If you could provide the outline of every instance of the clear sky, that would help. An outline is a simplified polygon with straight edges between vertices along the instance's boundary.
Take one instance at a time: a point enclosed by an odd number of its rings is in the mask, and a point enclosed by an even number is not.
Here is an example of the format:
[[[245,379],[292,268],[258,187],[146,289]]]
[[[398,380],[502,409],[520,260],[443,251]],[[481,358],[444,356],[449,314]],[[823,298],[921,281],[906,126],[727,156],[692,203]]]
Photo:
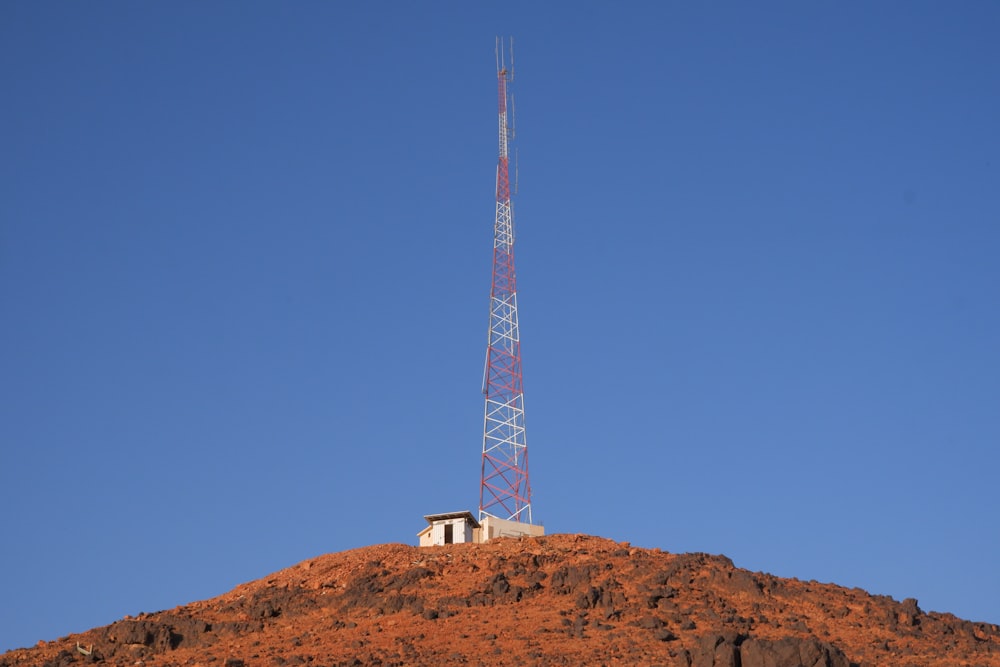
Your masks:
[[[234,585],[321,554],[385,542],[415,543],[426,513],[476,508],[478,495],[496,152],[495,35],[515,35],[519,191],[514,207],[534,516],[551,532],[589,533],[676,552],[723,552],[741,567],[919,599],[922,608],[1000,624],[1000,263],[1000,5],[994,2],[625,3],[11,2],[0,3],[0,651],[227,592]]]

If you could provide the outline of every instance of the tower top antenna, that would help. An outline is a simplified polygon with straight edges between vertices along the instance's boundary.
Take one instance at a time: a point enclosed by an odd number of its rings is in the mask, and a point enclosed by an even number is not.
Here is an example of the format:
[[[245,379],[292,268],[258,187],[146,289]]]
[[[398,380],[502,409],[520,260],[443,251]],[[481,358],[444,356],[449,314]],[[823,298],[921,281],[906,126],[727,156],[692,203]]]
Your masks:
[[[504,76],[508,82],[512,82],[514,78],[514,46],[513,37],[504,38],[497,36],[495,51],[497,73]]]

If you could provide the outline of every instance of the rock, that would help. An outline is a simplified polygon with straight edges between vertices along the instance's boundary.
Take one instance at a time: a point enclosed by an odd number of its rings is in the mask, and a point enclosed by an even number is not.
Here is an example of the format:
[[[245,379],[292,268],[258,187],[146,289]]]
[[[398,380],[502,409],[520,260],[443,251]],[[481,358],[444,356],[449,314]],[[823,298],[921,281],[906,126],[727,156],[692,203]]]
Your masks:
[[[640,618],[637,622],[638,627],[649,629],[656,629],[664,627],[664,622],[655,616],[647,615]]]
[[[839,649],[814,638],[801,639],[789,637],[778,640],[748,639],[740,645],[741,667],[851,667],[850,661]]]
[[[899,624],[910,627],[918,626],[920,623],[920,617],[923,613],[918,604],[916,598],[907,598],[900,604],[896,615],[896,619]]]

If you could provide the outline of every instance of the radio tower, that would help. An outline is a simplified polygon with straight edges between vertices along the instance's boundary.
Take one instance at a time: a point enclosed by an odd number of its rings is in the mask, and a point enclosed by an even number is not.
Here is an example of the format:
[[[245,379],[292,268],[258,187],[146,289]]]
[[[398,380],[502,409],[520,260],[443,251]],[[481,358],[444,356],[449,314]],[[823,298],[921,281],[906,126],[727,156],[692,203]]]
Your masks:
[[[493,250],[493,265],[488,342],[483,385],[485,405],[479,521],[489,516],[499,519],[532,523],[524,415],[521,360],[514,258],[514,236],[510,181],[509,140],[513,134],[513,107],[509,86],[513,79],[513,50],[511,41],[509,69],[502,42],[497,39],[497,58],[499,157],[496,174],[496,210]]]

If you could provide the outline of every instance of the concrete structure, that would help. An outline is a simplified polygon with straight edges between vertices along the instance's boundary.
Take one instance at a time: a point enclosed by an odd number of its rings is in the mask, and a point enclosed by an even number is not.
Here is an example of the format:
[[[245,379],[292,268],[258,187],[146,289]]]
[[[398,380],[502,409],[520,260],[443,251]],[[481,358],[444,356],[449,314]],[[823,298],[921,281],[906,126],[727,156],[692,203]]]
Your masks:
[[[544,536],[544,526],[501,519],[491,516],[487,516],[482,519],[479,530],[475,535],[474,542],[483,543],[498,537],[519,537],[523,536],[534,537]]]
[[[525,536],[536,537],[544,535],[544,527],[525,523],[500,519],[487,515],[480,524],[469,511],[456,512],[427,515],[423,518],[430,524],[418,534],[419,546],[423,547],[459,543],[483,543],[498,537],[518,537]]]

